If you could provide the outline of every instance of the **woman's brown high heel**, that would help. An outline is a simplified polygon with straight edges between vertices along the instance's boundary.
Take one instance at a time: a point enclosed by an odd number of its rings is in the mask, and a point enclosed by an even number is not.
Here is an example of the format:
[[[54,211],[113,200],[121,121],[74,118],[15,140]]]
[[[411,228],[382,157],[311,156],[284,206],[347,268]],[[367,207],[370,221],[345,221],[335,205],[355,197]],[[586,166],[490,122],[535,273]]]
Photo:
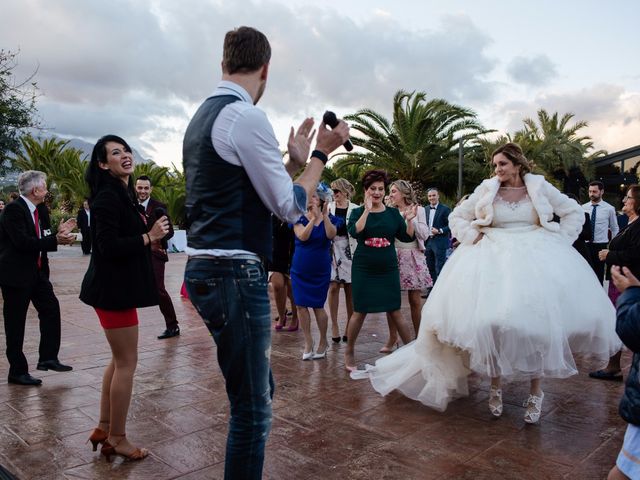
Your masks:
[[[139,460],[143,459],[148,456],[149,453],[147,449],[143,448],[135,448],[135,450],[129,454],[125,454],[117,451],[116,448],[126,437],[126,435],[117,435],[111,434],[112,437],[121,437],[121,440],[117,444],[111,445],[106,439],[101,449],[101,454],[105,456],[107,461],[111,463],[111,456],[119,455],[123,457],[128,460]]]
[[[108,432],[105,431],[99,428],[95,428],[87,441],[87,443],[91,442],[93,452],[97,451],[97,446],[104,443],[108,437]],[[100,424],[109,424],[106,422],[100,421]]]

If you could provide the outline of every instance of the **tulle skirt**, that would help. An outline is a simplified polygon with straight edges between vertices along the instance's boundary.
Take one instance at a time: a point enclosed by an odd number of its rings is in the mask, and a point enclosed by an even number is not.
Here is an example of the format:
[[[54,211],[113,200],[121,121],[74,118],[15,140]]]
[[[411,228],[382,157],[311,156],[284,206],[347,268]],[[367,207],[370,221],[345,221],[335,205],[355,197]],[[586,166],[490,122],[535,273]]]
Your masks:
[[[466,377],[472,371],[485,375],[510,380],[547,377],[564,378],[577,373],[573,353],[588,354],[605,363],[611,355],[620,350],[621,344],[615,332],[615,310],[587,262],[559,235],[536,226],[506,229],[486,228],[484,238],[475,245],[461,245],[446,263],[423,309],[420,331],[417,340],[399,349],[394,353],[377,361],[375,366],[353,374],[355,378],[369,377],[374,388],[384,395],[397,388],[407,396],[437,409],[444,410],[448,402],[457,397],[467,395]]]

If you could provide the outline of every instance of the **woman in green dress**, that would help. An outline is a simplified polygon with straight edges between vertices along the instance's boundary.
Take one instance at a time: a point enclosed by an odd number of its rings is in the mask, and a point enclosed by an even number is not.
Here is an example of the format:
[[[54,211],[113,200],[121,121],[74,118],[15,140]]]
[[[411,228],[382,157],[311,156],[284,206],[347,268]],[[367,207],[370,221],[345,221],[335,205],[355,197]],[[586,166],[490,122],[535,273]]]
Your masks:
[[[389,183],[388,176],[384,170],[371,170],[365,173],[362,182],[365,192],[364,206],[354,209],[348,221],[348,233],[359,242],[353,258],[352,271],[352,284],[354,311],[348,325],[348,342],[345,354],[345,368],[350,371],[356,370],[354,349],[358,334],[368,313],[386,312],[390,321],[395,325],[404,344],[411,341],[410,329],[403,321],[400,310],[401,296],[398,262],[394,244],[396,238],[405,242],[414,241],[414,228],[412,220],[416,217],[416,206],[406,209],[402,216],[397,209],[386,207],[383,202],[386,188]]]

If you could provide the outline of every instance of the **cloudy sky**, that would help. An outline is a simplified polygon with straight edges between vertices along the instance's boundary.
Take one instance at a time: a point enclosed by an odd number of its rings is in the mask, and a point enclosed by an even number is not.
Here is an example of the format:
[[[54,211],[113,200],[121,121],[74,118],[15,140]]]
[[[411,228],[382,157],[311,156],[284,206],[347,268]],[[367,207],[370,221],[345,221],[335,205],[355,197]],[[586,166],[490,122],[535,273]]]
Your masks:
[[[0,17],[0,48],[20,52],[16,76],[23,77],[36,70],[41,95],[37,104],[43,123],[60,136],[78,137],[92,142],[105,133],[116,133],[161,165],[180,164],[182,135],[192,113],[219,81],[222,40],[226,31],[241,25],[255,26],[269,37],[273,51],[267,92],[259,104],[268,114],[284,149],[289,126],[296,125],[307,115],[319,119],[327,107],[340,115],[371,107],[389,116],[393,95],[398,89],[418,90],[474,109],[485,126],[504,132],[520,128],[522,118],[534,115],[537,109],[574,113],[577,120],[587,120],[596,147],[614,151],[640,144],[640,2],[633,0],[602,1],[590,0],[538,0],[532,3],[501,0],[379,0],[181,0],[4,0]]]

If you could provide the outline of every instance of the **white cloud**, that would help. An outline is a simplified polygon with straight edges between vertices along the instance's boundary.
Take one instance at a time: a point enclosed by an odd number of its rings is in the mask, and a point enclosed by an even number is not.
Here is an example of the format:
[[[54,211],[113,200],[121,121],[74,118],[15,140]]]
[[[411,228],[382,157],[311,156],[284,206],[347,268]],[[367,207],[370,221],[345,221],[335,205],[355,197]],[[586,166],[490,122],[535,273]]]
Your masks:
[[[392,96],[398,89],[427,91],[429,98],[439,97],[476,109],[486,127],[511,131],[522,126],[522,117],[533,116],[539,107],[563,113],[569,111],[590,122],[590,132],[599,148],[623,148],[639,143],[638,95],[619,85],[589,86],[588,79],[575,92],[563,92],[553,88],[558,75],[551,57],[525,52],[510,61],[493,42],[491,28],[480,28],[468,14],[443,15],[435,28],[408,28],[391,6],[371,11],[355,20],[330,7],[302,5],[291,7],[277,1],[208,0],[177,2],[170,0],[114,0],[110,2],[62,0],[23,0],[4,3],[0,23],[0,47],[20,51],[18,73],[24,77],[39,65],[37,80],[43,94],[37,103],[45,124],[60,134],[93,140],[108,132],[117,133],[159,161],[180,163],[180,147],[183,131],[196,106],[213,90],[219,79],[224,32],[241,25],[252,25],[268,35],[273,51],[268,88],[260,105],[269,113],[280,139],[285,139],[289,127],[308,115],[318,118],[327,107],[342,115],[367,107],[390,116]],[[500,61],[516,83],[496,83]],[[546,85],[545,93],[535,86]]]
[[[273,51],[268,89],[260,105],[276,116],[296,122],[306,115],[319,116],[325,108],[332,106],[344,114],[365,107],[390,112],[392,96],[399,89],[428,91],[428,95],[461,102],[491,99],[494,85],[485,79],[496,63],[483,52],[491,40],[465,15],[444,17],[438,30],[409,31],[388,15],[378,14],[359,24],[333,10],[310,7],[291,8],[275,2],[191,2],[115,0],[111,2],[59,0],[55,2],[25,0],[4,4],[0,30],[0,45],[12,49],[21,48],[19,72],[26,73],[39,64],[37,80],[44,95],[38,102],[45,123],[61,134],[96,138],[108,132],[116,132],[135,143],[134,137],[150,143],[176,134],[163,119],[177,119],[176,125],[181,128],[188,119],[187,106],[197,104],[211,92],[219,79],[222,42],[226,30],[245,24],[255,26],[269,36]]]
[[[513,80],[526,85],[539,86],[548,84],[553,78],[557,77],[557,71],[553,62],[545,55],[536,55],[538,56],[528,57],[518,56],[512,59],[507,68],[507,71]]]
[[[570,92],[554,92],[540,94],[530,101],[511,101],[498,106],[491,116],[498,122],[502,119],[501,131],[512,132],[523,127],[522,119],[528,117],[537,119],[536,113],[541,107],[551,114],[557,111],[560,116],[567,113],[574,113],[572,125],[578,121],[586,121],[589,125],[579,134],[591,136],[596,149],[604,149],[613,152],[625,149],[640,144],[640,92],[628,92],[621,85],[599,84],[594,86]]]

